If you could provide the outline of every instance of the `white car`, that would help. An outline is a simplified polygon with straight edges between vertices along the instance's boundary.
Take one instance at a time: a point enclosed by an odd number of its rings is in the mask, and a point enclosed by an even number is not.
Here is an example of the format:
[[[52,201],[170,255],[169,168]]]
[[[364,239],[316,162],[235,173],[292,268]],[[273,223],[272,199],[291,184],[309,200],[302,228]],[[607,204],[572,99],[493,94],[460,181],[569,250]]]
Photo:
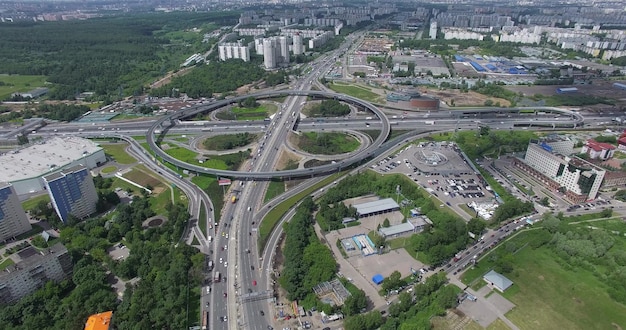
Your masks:
[[[225,238],[228,239],[229,237],[228,233],[227,235],[226,233]]]
[[[225,245],[224,248],[224,250],[227,250],[227,245]]]
[[[219,263],[222,263],[223,262],[223,258],[219,258]]]
[[[226,262],[224,262],[224,267],[227,267],[228,263]]]

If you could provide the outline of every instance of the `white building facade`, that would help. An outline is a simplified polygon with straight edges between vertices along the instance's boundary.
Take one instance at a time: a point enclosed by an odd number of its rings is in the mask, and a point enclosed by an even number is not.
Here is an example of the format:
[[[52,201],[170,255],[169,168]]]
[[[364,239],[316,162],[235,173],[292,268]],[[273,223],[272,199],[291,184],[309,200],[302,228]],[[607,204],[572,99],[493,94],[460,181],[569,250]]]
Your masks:
[[[7,239],[15,237],[32,229],[31,225],[12,185],[8,183],[0,182],[0,241],[6,241]]]

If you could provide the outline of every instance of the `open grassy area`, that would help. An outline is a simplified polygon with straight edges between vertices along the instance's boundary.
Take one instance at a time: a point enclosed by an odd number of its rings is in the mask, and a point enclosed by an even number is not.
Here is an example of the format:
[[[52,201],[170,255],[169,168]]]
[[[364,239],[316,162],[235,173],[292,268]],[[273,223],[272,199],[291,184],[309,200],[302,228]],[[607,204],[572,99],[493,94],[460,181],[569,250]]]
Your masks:
[[[360,145],[359,141],[355,138],[347,134],[332,132],[328,133],[320,132],[305,132],[298,136],[298,147],[302,150],[309,153],[314,154],[332,155],[346,153],[356,150]]]
[[[391,250],[393,250],[406,247],[409,240],[410,240],[410,236],[405,236],[407,237],[401,237],[393,239],[387,240],[387,244]]]
[[[14,264],[16,263],[12,260],[13,259],[8,258],[6,259],[0,263],[0,271],[1,271]]]
[[[505,315],[521,329],[615,329],[614,324],[622,325],[626,324],[626,306],[614,302],[608,295],[606,291],[606,284],[600,280],[589,270],[563,263],[548,247],[544,246],[536,249],[526,247],[517,252],[513,258],[514,268],[513,273],[505,275],[515,282],[513,286],[502,295],[517,306]],[[491,268],[489,257],[480,260],[478,268],[468,270],[463,276],[464,283],[469,283],[473,280],[482,281],[480,277]],[[523,243],[532,238],[536,231],[530,230],[521,233],[512,239]]]
[[[264,103],[255,108],[234,107],[229,110],[223,111],[219,111],[216,115],[217,118],[223,120],[262,120],[269,117],[269,116],[277,111],[277,105],[269,103]]]
[[[145,187],[150,186],[152,187],[151,191],[159,188],[159,190],[167,186],[161,182],[158,178],[138,169],[133,169],[123,175],[123,177]]]
[[[115,166],[106,166],[108,167],[104,167],[101,171],[101,173],[106,174],[112,173],[116,171],[117,169],[117,167]]]
[[[263,250],[266,242],[274,228],[280,219],[286,214],[289,209],[295,205],[301,200],[314,191],[328,184],[345,174],[345,171],[329,176],[316,184],[309,187],[303,191],[282,202],[274,207],[262,220],[259,226],[259,251]]]
[[[153,211],[157,214],[165,215],[167,212],[166,206],[172,202],[171,193],[172,188],[168,187],[166,189],[155,195],[153,192],[152,197],[150,200],[151,207]]]
[[[224,204],[224,193],[225,189],[223,187],[219,186],[216,178],[211,176],[205,175],[197,175],[192,178],[191,181],[206,192],[211,200],[215,211],[218,215]],[[214,220],[218,221],[219,219]]]
[[[377,94],[363,87],[358,86],[354,85],[349,85],[333,83],[327,86],[332,90],[336,92],[345,94],[371,102],[375,102],[380,101],[381,97]]]
[[[268,187],[264,197],[264,202],[268,202],[268,201],[285,192],[285,182],[281,180],[271,180],[268,185]]]
[[[41,87],[50,87],[46,82],[46,76],[32,75],[14,75],[0,74],[0,101],[10,97],[12,93],[19,92],[27,92],[36,88]]]
[[[22,202],[22,206],[25,211],[28,211],[32,209],[42,200],[47,202],[48,203],[50,202],[50,198],[48,194],[44,194],[42,195],[36,196]]]
[[[192,164],[194,164],[209,168],[220,169],[233,169],[238,167],[240,163],[244,161],[248,157],[249,153],[248,152],[244,152],[227,155],[222,155],[218,156],[214,155],[200,163],[197,158],[198,154],[195,152],[185,148],[179,147],[171,147],[164,150],[167,154],[179,160]]]
[[[107,157],[111,158],[116,162],[120,164],[132,164],[138,161],[128,154],[125,149],[128,147],[128,144],[124,142],[125,143],[119,142],[121,143],[109,144],[101,144],[101,146],[104,150]]]

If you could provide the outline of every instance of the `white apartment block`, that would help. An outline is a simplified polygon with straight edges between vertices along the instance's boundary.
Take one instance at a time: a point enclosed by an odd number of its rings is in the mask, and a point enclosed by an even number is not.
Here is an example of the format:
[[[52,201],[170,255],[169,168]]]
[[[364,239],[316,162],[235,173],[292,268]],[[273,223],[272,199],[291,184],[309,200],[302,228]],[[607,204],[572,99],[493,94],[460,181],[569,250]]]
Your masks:
[[[250,61],[250,51],[247,46],[243,45],[239,42],[235,43],[225,43],[218,45],[219,57],[222,62],[228,59],[240,59],[246,62]]]
[[[32,227],[29,222],[25,212],[18,198],[15,190],[12,185],[8,183],[0,182],[0,241],[6,241],[7,239],[12,238],[30,230]]]
[[[561,155],[551,152],[549,146],[538,144],[531,142],[528,147],[524,159],[515,158],[514,164],[540,181],[550,189],[564,193],[566,198],[572,202],[579,203],[596,198],[606,172],[605,170],[577,157],[570,157]]]

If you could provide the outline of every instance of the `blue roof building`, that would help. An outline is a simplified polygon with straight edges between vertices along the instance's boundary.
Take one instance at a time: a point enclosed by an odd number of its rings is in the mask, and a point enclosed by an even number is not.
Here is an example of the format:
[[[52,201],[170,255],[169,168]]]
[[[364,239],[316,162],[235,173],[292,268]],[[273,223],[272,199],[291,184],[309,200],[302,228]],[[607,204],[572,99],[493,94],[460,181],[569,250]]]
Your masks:
[[[373,276],[372,279],[373,282],[378,285],[382,283],[384,281],[384,277],[380,274],[377,274]]]

